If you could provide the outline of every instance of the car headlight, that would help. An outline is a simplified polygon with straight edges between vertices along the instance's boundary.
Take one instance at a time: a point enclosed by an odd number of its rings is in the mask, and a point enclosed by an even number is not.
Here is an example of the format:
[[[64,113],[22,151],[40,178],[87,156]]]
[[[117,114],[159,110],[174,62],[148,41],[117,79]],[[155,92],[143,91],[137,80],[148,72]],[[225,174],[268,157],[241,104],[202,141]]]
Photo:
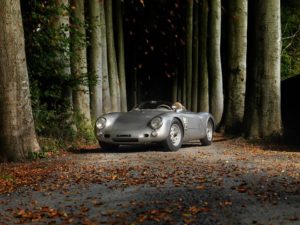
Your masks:
[[[156,117],[152,119],[150,123],[151,128],[155,129],[159,129],[162,125],[163,124],[162,119],[161,117]]]
[[[106,123],[106,119],[103,117],[99,117],[101,118],[98,118],[96,122],[96,126],[98,129],[102,129],[105,128]]]

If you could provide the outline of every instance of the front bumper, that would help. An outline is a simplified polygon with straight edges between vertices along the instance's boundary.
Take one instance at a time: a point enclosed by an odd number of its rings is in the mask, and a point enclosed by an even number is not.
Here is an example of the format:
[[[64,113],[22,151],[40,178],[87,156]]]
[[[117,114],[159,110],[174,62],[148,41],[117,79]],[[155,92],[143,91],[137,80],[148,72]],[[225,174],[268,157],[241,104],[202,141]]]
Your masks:
[[[153,143],[157,143],[161,142],[167,138],[168,134],[168,130],[163,127],[157,130],[152,129],[147,127],[147,128],[132,131],[124,130],[120,130],[106,129],[100,130],[96,129],[96,136],[99,142],[102,142],[114,144],[128,145]]]

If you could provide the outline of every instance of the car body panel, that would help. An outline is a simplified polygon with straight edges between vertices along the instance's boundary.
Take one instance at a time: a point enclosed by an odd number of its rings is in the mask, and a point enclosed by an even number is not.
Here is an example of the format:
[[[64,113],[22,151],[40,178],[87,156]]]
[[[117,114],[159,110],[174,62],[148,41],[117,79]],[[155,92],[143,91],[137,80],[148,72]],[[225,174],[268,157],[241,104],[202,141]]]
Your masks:
[[[206,125],[208,120],[210,119],[214,122],[212,115],[208,113],[196,113],[185,110],[177,110],[173,109],[169,110],[165,109],[143,109],[141,110],[136,108],[128,112],[118,112],[110,113],[100,116],[106,118],[106,125],[104,129],[99,129],[95,126],[95,134],[100,143],[103,142],[112,144],[125,145],[138,144],[159,143],[163,141],[168,137],[171,124],[174,119],[178,119],[182,126],[184,135],[183,140],[185,142],[197,139],[198,141],[206,135]],[[152,119],[157,116],[161,117],[162,121],[162,126],[158,129],[151,128],[150,123]]]

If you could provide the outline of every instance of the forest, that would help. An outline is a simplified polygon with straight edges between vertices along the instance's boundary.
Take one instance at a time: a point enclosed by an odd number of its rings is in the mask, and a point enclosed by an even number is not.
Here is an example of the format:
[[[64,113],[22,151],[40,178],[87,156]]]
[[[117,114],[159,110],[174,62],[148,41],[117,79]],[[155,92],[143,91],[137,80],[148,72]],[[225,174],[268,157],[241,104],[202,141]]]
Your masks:
[[[297,95],[297,84],[300,72],[300,2],[295,0],[100,0],[6,0],[0,2],[0,94],[0,162],[15,161],[22,161],[28,158],[43,157],[44,153],[80,143],[95,143],[94,130],[94,122],[102,113],[131,110],[137,103],[146,100],[164,100],[173,102],[178,101],[185,105],[187,109],[196,112],[210,112],[217,121],[217,131],[226,135],[241,136],[250,140],[276,141],[299,138],[299,108],[292,99]],[[294,86],[281,87],[284,83],[288,84],[289,79]]]

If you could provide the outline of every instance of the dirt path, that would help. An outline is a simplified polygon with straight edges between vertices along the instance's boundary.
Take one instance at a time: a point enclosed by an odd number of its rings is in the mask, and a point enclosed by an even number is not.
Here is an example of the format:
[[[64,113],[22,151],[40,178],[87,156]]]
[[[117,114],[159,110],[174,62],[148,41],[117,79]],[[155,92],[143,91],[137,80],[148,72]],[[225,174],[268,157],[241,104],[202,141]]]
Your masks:
[[[7,190],[3,189],[0,198],[0,224],[30,223],[39,224],[275,224],[300,224],[300,151],[287,152],[271,147],[266,148],[251,146],[239,140],[224,140],[220,137],[212,146],[203,147],[196,143],[186,145],[177,152],[163,152],[157,147],[146,147],[122,148],[117,152],[103,153],[97,148],[78,150],[60,159],[52,159],[44,160],[33,165],[15,164],[10,170],[2,165],[2,174],[6,172],[6,180],[15,180],[7,183]],[[20,174],[15,172],[20,167],[31,171],[31,178],[27,182]]]

